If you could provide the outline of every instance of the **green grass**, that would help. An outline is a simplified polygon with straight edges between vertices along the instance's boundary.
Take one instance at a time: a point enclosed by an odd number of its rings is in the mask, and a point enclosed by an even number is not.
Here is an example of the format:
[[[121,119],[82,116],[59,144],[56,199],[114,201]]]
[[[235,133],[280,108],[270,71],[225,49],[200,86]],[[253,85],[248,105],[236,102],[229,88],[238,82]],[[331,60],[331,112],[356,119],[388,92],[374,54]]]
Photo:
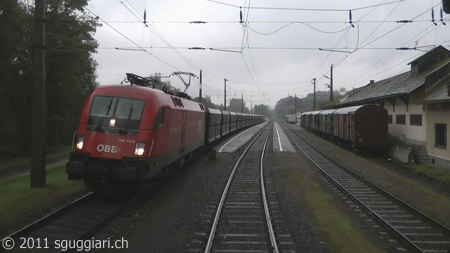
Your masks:
[[[63,197],[76,192],[84,188],[83,182],[76,182],[67,180],[67,175],[65,172],[65,167],[61,166],[47,171],[46,182],[46,187],[42,188],[30,188],[30,177],[26,176],[7,180],[0,182],[0,228],[10,224],[16,220],[26,216],[30,213],[48,204],[55,202]]]
[[[0,172],[3,169],[8,168],[13,166],[17,166],[26,164],[30,162],[30,158],[16,158],[18,159],[14,159],[6,161],[0,161]]]
[[[306,179],[298,172],[292,172],[288,177],[294,185],[300,185],[303,190],[303,200],[309,208],[311,208],[316,223],[320,232],[325,235],[333,246],[333,252],[383,252],[383,250],[374,245],[367,234],[363,232],[335,201],[332,196],[327,193],[318,182],[310,178]]]
[[[450,171],[448,170],[435,167],[431,167],[411,164],[406,166],[410,167],[414,173],[421,173],[439,180],[443,182],[450,183]]]
[[[0,160],[0,170],[14,166],[17,166],[27,164],[30,162],[30,158],[28,157],[21,157],[23,158],[19,158],[7,160]],[[66,147],[62,147],[59,151],[49,154],[46,155],[46,159],[62,155],[67,154],[72,150],[72,147],[70,146],[64,146]]]
[[[450,170],[438,167],[433,167],[421,165],[411,164],[406,164],[396,159],[393,159],[393,162],[397,163],[410,169],[412,173],[419,174],[423,174],[434,178],[443,182],[448,183],[450,184]]]

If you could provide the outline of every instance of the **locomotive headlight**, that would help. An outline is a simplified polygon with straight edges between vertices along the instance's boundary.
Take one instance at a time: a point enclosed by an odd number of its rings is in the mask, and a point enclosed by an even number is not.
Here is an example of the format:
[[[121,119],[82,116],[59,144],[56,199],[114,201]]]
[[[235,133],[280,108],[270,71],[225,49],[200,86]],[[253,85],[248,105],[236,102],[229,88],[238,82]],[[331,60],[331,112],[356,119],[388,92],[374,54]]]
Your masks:
[[[145,148],[145,142],[137,142],[135,148],[134,155],[138,156],[142,156],[144,154]]]
[[[111,127],[114,127],[116,122],[117,121],[113,118],[111,119],[110,120],[109,126]]]
[[[76,144],[76,148],[80,150],[82,150],[84,145],[84,137],[82,136],[78,136],[78,139]]]

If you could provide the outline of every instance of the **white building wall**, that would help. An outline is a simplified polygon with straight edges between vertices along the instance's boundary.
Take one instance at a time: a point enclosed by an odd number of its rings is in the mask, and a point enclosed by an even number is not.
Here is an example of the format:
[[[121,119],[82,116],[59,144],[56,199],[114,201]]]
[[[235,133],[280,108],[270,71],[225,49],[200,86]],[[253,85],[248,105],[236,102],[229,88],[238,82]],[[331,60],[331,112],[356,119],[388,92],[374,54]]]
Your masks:
[[[417,145],[422,146],[426,146],[427,136],[427,118],[426,113],[422,104],[417,104],[413,101],[410,101],[408,107],[401,99],[397,98],[395,100],[395,110],[393,105],[389,101],[385,100],[385,107],[388,111],[388,115],[392,115],[392,123],[388,127],[389,133],[393,141],[400,142],[406,144]],[[418,114],[422,115],[422,126],[411,125],[410,118],[410,114]],[[396,115],[405,115],[405,124],[398,124],[396,121]]]
[[[427,105],[428,109],[428,137],[427,150],[430,157],[432,163],[437,165],[441,167],[450,169],[450,138],[449,134],[450,128],[450,106],[447,102],[447,104]],[[436,147],[435,142],[435,123],[443,124],[447,124],[447,148],[440,147]]]

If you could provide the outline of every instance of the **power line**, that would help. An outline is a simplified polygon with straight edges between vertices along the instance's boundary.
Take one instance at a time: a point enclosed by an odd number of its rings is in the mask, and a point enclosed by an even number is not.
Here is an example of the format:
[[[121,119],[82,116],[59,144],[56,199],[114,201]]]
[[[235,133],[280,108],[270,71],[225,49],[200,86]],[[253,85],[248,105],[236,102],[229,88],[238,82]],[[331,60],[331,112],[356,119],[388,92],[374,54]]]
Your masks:
[[[332,25],[341,24],[346,24],[350,22],[347,20],[344,21],[340,20],[319,21],[307,20],[289,21],[277,20],[256,20],[252,21],[246,21],[247,24],[298,24],[334,24]],[[205,20],[185,21],[181,20],[161,21],[157,21],[155,20],[151,21],[147,20],[146,24],[190,24],[197,25],[220,24],[231,24],[233,25],[242,23],[240,21],[232,20]],[[411,20],[407,19],[397,19],[393,20],[360,20],[352,23],[359,23],[363,24],[370,23],[396,23],[400,24],[405,23],[421,23],[430,22],[430,19]],[[140,24],[144,21],[136,20],[138,21],[124,20],[104,20],[104,22],[112,24],[116,23],[121,24]],[[445,21],[450,21],[449,17],[442,20]]]
[[[306,23],[302,22],[291,22],[279,28],[274,31],[268,33],[264,33],[257,31],[249,25],[246,26],[254,32],[260,35],[272,35],[278,32],[291,25],[296,24],[301,24],[310,28],[318,32],[322,33],[331,34],[336,33],[340,33],[349,29],[351,26],[345,28],[340,30],[334,31],[324,31],[316,28]]]
[[[398,24],[402,24],[400,26],[393,29],[375,39],[368,43],[358,48],[355,48],[354,51],[355,52],[363,49],[367,50],[368,49],[376,49],[374,48],[368,48],[367,46],[380,39],[384,37],[407,24],[410,23],[410,22],[405,22],[401,23]],[[397,47],[393,48],[384,48],[382,49],[389,50],[397,50],[395,51],[402,50],[419,50],[416,48],[408,48]],[[427,10],[421,13],[412,19],[411,19],[411,23],[412,22],[416,19],[429,11],[431,9],[427,9]],[[338,66],[346,59],[351,55],[349,54],[350,55],[346,55],[342,60],[335,64],[335,67]],[[437,6],[439,5],[435,5],[433,8]],[[394,8],[397,8],[398,4],[397,6]]]
[[[197,66],[191,61],[172,46],[170,42],[161,35],[154,27],[145,23],[144,22],[143,17],[139,15],[141,14],[135,14],[138,13],[138,12],[131,3],[127,0],[127,1],[130,5],[135,11],[137,13],[135,13],[128,8],[121,0],[118,1],[134,16],[136,20],[141,21],[141,24],[146,28],[155,36],[172,49],[173,49],[176,54],[177,54],[184,60],[191,65],[197,68],[198,72],[201,68]]]
[[[347,12],[350,10],[349,9],[328,9],[322,8],[324,9],[318,8],[302,8],[274,7],[265,7],[259,6],[261,7],[255,6],[252,7],[248,6],[250,7],[245,7],[243,8],[258,10],[268,10],[289,11],[304,11],[325,12]],[[355,8],[349,8],[353,11],[357,11],[376,7],[393,4],[396,3],[405,1],[407,0],[401,0],[397,1],[394,1],[386,3],[361,7]],[[214,0],[207,0],[207,1],[232,7],[236,8],[240,8],[243,6],[239,6]]]
[[[281,50],[286,51],[293,50],[318,51],[327,52],[327,56],[315,73],[321,70],[322,66],[327,65],[331,55],[337,53],[344,55],[342,58],[335,66],[343,63],[351,55],[360,50],[372,51],[381,50],[392,51],[393,54],[398,54],[402,50],[418,50],[418,47],[407,47],[408,45],[403,45],[399,47],[383,46],[378,47],[371,44],[398,30],[393,30],[378,37],[368,43],[366,43],[375,33],[379,27],[387,23],[398,23],[400,28],[404,25],[421,22],[430,22],[430,20],[420,20],[416,19],[408,20],[387,20],[390,14],[381,21],[371,20],[363,20],[351,21],[355,26],[355,30],[352,30],[350,24],[341,30],[335,32],[343,32],[342,36],[335,45],[334,47],[328,47],[325,42],[324,48],[317,45],[310,47],[297,47],[275,46],[250,46],[249,40],[254,38],[249,32],[250,30],[256,33],[264,34],[251,24],[282,24],[282,28],[276,28],[271,32],[264,35],[271,35],[285,28],[295,24],[308,23],[306,24],[322,23],[326,24],[328,21],[291,22],[287,21],[253,21],[249,20],[249,10],[255,9],[250,6],[250,2],[246,1],[243,7],[243,15],[242,22],[236,21],[163,21],[146,22],[150,25],[160,23],[188,23],[196,25],[205,24],[236,24],[240,23],[242,27],[242,39],[240,47],[200,47],[193,45],[195,47],[177,47],[172,44],[164,42],[164,38],[152,33],[156,37],[162,41],[168,46],[158,47],[154,46],[148,47],[144,47],[132,42],[133,47],[98,47],[103,50],[115,49],[137,51],[143,51],[149,54],[147,51],[158,50],[175,50],[179,52],[185,50],[192,50],[211,51],[239,53],[247,71],[250,75],[252,82],[248,85],[254,85],[256,90],[259,94],[264,96],[264,89],[258,79],[257,66],[251,54],[255,55],[256,50]],[[361,24],[373,22],[379,24],[363,41],[360,46],[359,39],[361,26],[361,32],[367,32]],[[210,80],[213,84],[211,90],[218,92],[213,89],[219,86],[224,77],[218,77],[212,74],[203,67],[205,80]],[[356,33],[356,45],[348,47],[340,45],[347,45],[349,37],[353,40],[354,37],[350,37],[352,31]],[[300,86],[298,86],[293,90],[307,90],[310,84],[300,84],[304,81],[299,81]],[[144,25],[141,14],[133,17],[138,21],[129,22]],[[391,11],[392,13],[401,1],[393,1],[382,5],[392,4],[397,4]],[[130,12],[139,13],[131,4],[127,5]],[[195,68],[200,69],[190,59],[186,58],[188,63]],[[236,87],[235,91],[246,92],[249,90]],[[244,52],[246,48],[250,53],[245,57]],[[340,24],[349,24],[348,21],[341,21]],[[166,64],[175,69],[175,67],[165,62]],[[327,32],[325,29],[320,29],[319,31]],[[120,33],[124,37],[131,41],[128,37]],[[233,81],[227,77],[231,85]],[[381,5],[372,5],[373,8]],[[129,21],[116,21],[125,23]],[[273,93],[283,92],[287,91],[277,91]],[[107,26],[112,26],[111,21]],[[220,81],[215,80],[216,77]],[[351,10],[356,11],[356,9]]]
[[[99,49],[112,49],[119,50],[140,51],[144,52],[147,54],[151,56],[175,70],[181,71],[181,70],[169,63],[151,53],[148,52],[147,49],[152,49],[155,47],[144,47],[140,46],[136,43],[107,22],[86,7],[84,7],[85,9],[104,23],[131,43],[136,47],[126,47],[120,48],[122,47],[105,48],[99,47]],[[161,36],[161,37],[158,38],[160,39],[168,45],[170,49],[178,51],[175,47],[171,46],[170,43]],[[212,91],[213,91],[218,94],[220,94],[219,92],[209,87],[209,85],[205,83],[204,86]],[[190,64],[195,66],[195,65],[188,60],[187,60]],[[205,76],[204,75],[204,79],[206,79],[210,80]],[[137,16],[133,14],[133,16],[135,16],[136,17]],[[154,36],[159,36],[158,34]],[[199,69],[201,68],[196,67]],[[206,74],[205,71],[204,74]]]
[[[158,57],[148,52],[142,47],[140,46],[125,35],[119,31],[111,25],[105,22],[108,26],[123,37],[137,47],[147,54],[153,57],[163,63],[169,66],[174,69],[179,70],[179,69],[165,61]],[[97,15],[91,11],[91,10],[86,7],[82,7],[86,10],[98,18],[98,19],[102,20],[102,18]]]
[[[361,48],[355,47],[336,47],[332,48],[316,47],[267,47],[249,46],[245,49],[258,50],[292,50],[319,51],[351,54],[355,50],[416,50],[421,51],[423,50],[419,47],[368,47]],[[145,47],[137,46],[135,47],[100,47],[97,49],[111,50],[113,49],[118,50],[141,51],[145,51],[150,49],[173,50],[173,49],[180,50],[203,50],[220,51],[236,53],[240,53],[240,47],[219,47],[215,48],[179,47]]]
[[[417,35],[411,39],[400,47],[394,49],[397,50],[390,54],[393,56],[389,57],[385,57],[383,62],[386,62],[394,57],[394,55],[392,55],[394,53],[399,54],[395,52],[397,52],[400,50],[411,50],[411,48],[404,48],[407,44],[408,43],[412,41]],[[414,20],[419,17],[426,13],[431,9],[439,5],[436,5],[431,8],[421,13],[412,19],[410,20]],[[375,64],[374,64],[365,71],[364,72],[359,74],[358,76],[362,76],[363,74],[364,73],[374,68],[374,66],[376,66],[382,61],[380,61]],[[358,50],[363,48],[371,43],[375,41],[374,39],[372,42],[366,44],[361,48],[358,49]],[[337,65],[341,64],[343,60],[347,59],[345,58],[340,61],[340,62],[335,65]],[[378,39],[383,37],[388,34],[385,34],[376,39]],[[429,27],[434,25],[431,25],[426,28],[425,31],[429,29]],[[350,84],[348,85],[344,87],[348,87],[352,85]],[[389,33],[393,32],[393,30],[392,30],[387,33]],[[421,37],[422,39],[426,34]],[[415,50],[419,50],[417,48],[417,46]],[[423,32],[424,31],[420,32],[423,33]]]

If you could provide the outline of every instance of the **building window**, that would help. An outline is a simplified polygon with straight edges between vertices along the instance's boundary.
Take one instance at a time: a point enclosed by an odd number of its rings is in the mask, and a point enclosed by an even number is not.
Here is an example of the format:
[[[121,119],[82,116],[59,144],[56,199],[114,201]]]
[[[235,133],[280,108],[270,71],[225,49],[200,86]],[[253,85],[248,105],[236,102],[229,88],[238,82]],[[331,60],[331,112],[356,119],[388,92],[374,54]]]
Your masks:
[[[435,147],[440,148],[446,148],[447,146],[447,124],[435,124]]]
[[[420,114],[413,114],[411,115],[410,116],[410,125],[418,126],[422,126],[422,115]]]
[[[393,116],[392,115],[388,115],[388,124],[392,124],[393,122]]]
[[[396,124],[400,124],[402,125],[406,124],[406,116],[402,114],[403,115],[396,115]]]

